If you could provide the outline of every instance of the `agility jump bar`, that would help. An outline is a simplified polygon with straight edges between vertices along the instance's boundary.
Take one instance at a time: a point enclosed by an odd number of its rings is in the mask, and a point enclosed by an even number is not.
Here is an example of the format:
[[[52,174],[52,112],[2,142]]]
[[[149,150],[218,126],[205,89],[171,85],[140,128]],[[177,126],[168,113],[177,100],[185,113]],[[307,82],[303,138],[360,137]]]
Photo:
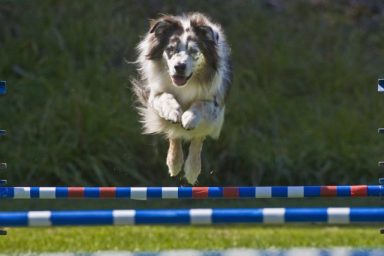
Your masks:
[[[378,79],[378,92],[384,92],[384,79]]]
[[[346,186],[276,186],[254,187],[0,187],[0,199],[64,199],[87,198],[118,198],[138,200],[157,199],[208,199],[221,198],[225,199],[258,198],[294,198],[317,197],[379,197],[383,195],[384,187],[380,185],[350,185]]]
[[[7,91],[6,81],[2,80],[0,80],[0,95],[4,95],[8,92]]]
[[[192,225],[215,224],[257,223],[264,224],[305,223],[349,224],[350,223],[379,223],[384,222],[384,208],[251,208],[249,209],[174,209],[152,210],[97,210],[67,211],[38,211],[16,212],[0,212],[0,226],[8,227],[17,226],[72,226],[95,225],[132,225],[145,224],[149,225],[178,224]]]

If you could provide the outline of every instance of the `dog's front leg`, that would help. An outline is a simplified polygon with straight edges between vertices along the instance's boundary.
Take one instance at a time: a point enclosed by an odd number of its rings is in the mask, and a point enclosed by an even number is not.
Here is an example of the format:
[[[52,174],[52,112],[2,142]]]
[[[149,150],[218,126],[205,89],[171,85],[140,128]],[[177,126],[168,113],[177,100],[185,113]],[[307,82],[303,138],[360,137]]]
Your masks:
[[[172,94],[166,93],[158,93],[160,94],[156,94],[150,95],[149,100],[149,105],[158,113],[160,117],[165,119],[174,123],[176,123],[180,122],[181,117],[182,113],[182,109],[180,105]]]
[[[204,138],[194,138],[196,139],[192,139],[189,148],[188,156],[184,166],[185,176],[185,177],[190,184],[194,185],[196,182],[199,175],[201,171],[201,152],[203,144]]]
[[[215,100],[207,100],[205,101],[199,101],[194,103],[188,110],[184,112],[181,118],[182,125],[184,129],[190,130],[195,128],[199,125],[201,121],[205,121],[207,122],[214,121],[218,116],[220,111],[220,107],[219,104],[217,104]]]
[[[170,176],[176,176],[181,170],[184,160],[181,139],[169,139],[169,147],[166,161],[168,168]]]

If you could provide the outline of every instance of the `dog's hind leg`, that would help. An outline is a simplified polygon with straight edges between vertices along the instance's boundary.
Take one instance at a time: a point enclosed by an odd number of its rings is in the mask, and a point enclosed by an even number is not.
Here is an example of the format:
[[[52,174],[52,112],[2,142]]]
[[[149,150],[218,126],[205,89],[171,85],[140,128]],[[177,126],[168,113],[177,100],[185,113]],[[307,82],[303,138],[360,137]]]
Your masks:
[[[190,145],[187,159],[185,163],[184,169],[185,173],[185,177],[190,184],[195,184],[199,175],[201,171],[201,152],[203,144],[204,138],[194,138],[196,139],[192,139]]]
[[[170,176],[176,176],[181,170],[184,160],[183,152],[182,148],[181,139],[169,139],[169,147],[166,161],[168,168]]]

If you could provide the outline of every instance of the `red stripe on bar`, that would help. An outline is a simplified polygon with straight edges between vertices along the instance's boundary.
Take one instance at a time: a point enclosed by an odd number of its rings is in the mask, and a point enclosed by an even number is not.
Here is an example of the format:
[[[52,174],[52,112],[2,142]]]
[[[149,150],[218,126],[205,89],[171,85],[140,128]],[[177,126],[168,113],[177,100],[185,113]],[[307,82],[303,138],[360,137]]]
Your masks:
[[[239,188],[237,187],[224,187],[223,192],[223,196],[226,198],[238,198],[239,196]]]
[[[116,197],[116,187],[101,187],[100,190],[100,197],[103,198],[112,198]]]
[[[84,196],[84,187],[69,187],[68,190],[68,197],[73,198],[83,198]]]
[[[193,187],[192,190],[192,198],[208,198],[208,187]]]
[[[356,186],[351,186],[351,196],[354,197],[363,197],[367,196],[368,192],[368,187],[365,185],[354,185]]]
[[[336,196],[337,194],[337,186],[321,186],[321,193],[320,191],[321,196],[330,196],[328,197]]]

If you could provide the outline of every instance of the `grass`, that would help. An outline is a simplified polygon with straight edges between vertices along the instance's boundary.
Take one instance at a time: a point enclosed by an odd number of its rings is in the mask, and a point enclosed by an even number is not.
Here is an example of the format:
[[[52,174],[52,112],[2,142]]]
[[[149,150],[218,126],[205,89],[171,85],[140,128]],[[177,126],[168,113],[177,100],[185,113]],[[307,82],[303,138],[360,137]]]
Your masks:
[[[69,2],[42,0],[37,2],[0,0],[0,79],[8,80],[9,94],[0,101],[1,128],[9,130],[9,137],[0,144],[0,156],[8,162],[9,171],[6,175],[10,183],[16,185],[180,185],[180,178],[169,179],[165,165],[166,143],[159,137],[140,135],[140,127],[129,88],[129,77],[135,75],[135,66],[126,63],[135,59],[134,47],[148,28],[146,18],[154,18],[160,13],[205,12],[223,25],[232,48],[235,71],[235,79],[227,109],[226,123],[219,141],[207,141],[203,154],[203,171],[198,185],[248,185],[346,183],[376,183],[379,170],[376,165],[383,152],[375,130],[383,121],[377,111],[384,108],[384,102],[376,91],[376,79],[382,76],[384,61],[381,57],[383,50],[383,17],[380,4],[375,7],[375,1],[316,2],[296,1],[276,6],[269,1],[162,1],[158,3],[137,1],[83,1]]]
[[[270,248],[315,247],[323,248],[338,247],[383,248],[382,238],[377,227],[368,226],[358,227],[349,227],[332,226],[328,227],[315,225],[305,226],[237,226],[193,227],[158,226],[152,227],[147,226],[133,227],[96,227],[38,228],[27,229],[19,228],[8,229],[9,235],[0,239],[0,249],[1,253],[34,252],[89,252],[111,250],[142,251],[156,251],[174,249],[218,250],[232,248],[256,248],[263,249]]]
[[[384,99],[376,91],[376,80],[383,75],[384,8],[376,1],[295,1],[284,3],[280,1],[141,1],[137,0],[27,1],[0,0],[0,80],[8,80],[9,94],[0,101],[1,128],[9,130],[9,136],[0,142],[0,158],[8,163],[9,170],[1,174],[10,184],[30,186],[38,185],[179,186],[181,177],[169,179],[165,165],[166,143],[159,137],[141,136],[128,80],[135,75],[135,67],[127,63],[135,59],[134,47],[148,28],[146,18],[156,18],[159,13],[204,12],[223,25],[232,48],[235,78],[227,108],[226,123],[219,141],[207,140],[203,154],[203,171],[198,185],[304,185],[362,183],[376,184],[380,172],[375,163],[382,158],[383,147],[375,131],[384,122],[378,111],[384,108]],[[237,247],[262,248],[304,246],[327,247],[333,246],[382,247],[382,238],[375,226],[349,227],[285,226],[156,227],[112,227],[21,229],[9,229],[9,235],[0,239],[0,252],[81,251],[114,250],[150,251],[177,248],[218,249]],[[31,201],[1,201],[1,210],[41,210],[93,208],[152,208],[182,207],[176,202],[121,202],[50,201],[40,205]],[[330,202],[313,200],[291,201],[274,200],[217,202],[188,201],[187,207],[226,207],[261,207],[378,205],[376,200],[347,201],[335,199]]]

